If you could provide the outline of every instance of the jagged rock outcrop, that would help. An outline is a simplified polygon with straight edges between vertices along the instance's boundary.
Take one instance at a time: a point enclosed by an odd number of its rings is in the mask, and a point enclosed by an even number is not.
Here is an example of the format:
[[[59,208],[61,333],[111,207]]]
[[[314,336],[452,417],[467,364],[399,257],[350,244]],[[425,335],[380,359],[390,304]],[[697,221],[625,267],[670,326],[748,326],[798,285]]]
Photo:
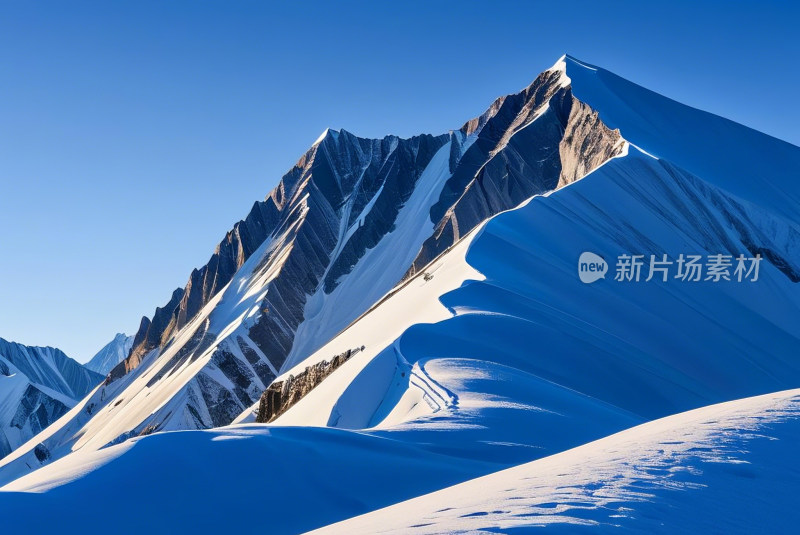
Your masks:
[[[153,316],[152,320],[146,317],[142,318],[139,329],[134,337],[130,355],[110,371],[106,379],[106,383],[118,379],[137,367],[149,352],[159,347],[166,342],[165,337],[173,315],[177,312],[177,307],[184,295],[184,290],[178,287],[173,293],[168,303],[163,307],[157,307]]]
[[[620,150],[621,137],[619,131],[608,128],[600,119],[598,113],[582,102],[573,97],[571,107],[559,149],[561,164],[561,171],[558,184],[559,188],[574,182],[587,174],[609,159],[619,154]]]
[[[517,205],[534,195],[555,190],[582,177],[621,151],[619,132],[609,129],[590,108],[573,97],[570,88],[563,85],[560,71],[550,70],[543,73],[528,87],[520,93],[498,99],[486,114],[465,124],[461,129],[464,133],[478,136],[459,160],[451,159],[452,176],[446,184],[438,202],[431,209],[431,218],[436,224],[435,231],[424,243],[407,276],[417,273],[436,257],[487,218]]]
[[[305,368],[305,370],[296,375],[289,375],[285,380],[273,382],[260,398],[256,419],[257,422],[266,423],[271,422],[290,408],[317,386],[335,370],[357,353],[364,347],[349,350],[334,357]]]

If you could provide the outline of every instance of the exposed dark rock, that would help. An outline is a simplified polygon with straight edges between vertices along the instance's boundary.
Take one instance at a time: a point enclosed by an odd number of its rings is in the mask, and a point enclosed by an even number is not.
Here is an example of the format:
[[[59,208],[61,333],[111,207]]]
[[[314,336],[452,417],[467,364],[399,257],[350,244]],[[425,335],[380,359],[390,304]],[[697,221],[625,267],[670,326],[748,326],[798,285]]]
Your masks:
[[[308,367],[296,376],[291,375],[285,380],[272,383],[266,391],[261,396],[256,418],[256,422],[265,423],[271,422],[289,409],[351,357],[363,349],[363,347],[347,351],[334,357],[329,361],[323,361]]]
[[[269,366],[258,354],[255,350],[240,337],[237,337],[237,344],[248,362],[264,385],[269,385],[276,376],[271,370]]]
[[[152,350],[159,347],[165,342],[164,337],[165,331],[171,320],[172,315],[184,294],[184,289],[177,288],[173,293],[168,303],[163,307],[157,307],[152,320],[143,317],[132,346],[130,355],[110,371],[105,382],[107,384],[123,376],[138,367],[144,357]]]
[[[569,184],[583,177],[609,159],[619,154],[621,147],[619,143],[621,139],[619,130],[610,130],[600,119],[598,113],[582,102],[572,97],[572,104],[563,138],[559,144],[561,163],[561,173],[558,185],[559,188]]]
[[[38,460],[42,463],[46,462],[50,457],[50,453],[48,449],[44,445],[40,443],[34,449],[34,454]]]
[[[206,373],[202,372],[195,377],[203,397],[204,404],[208,411],[211,421],[211,426],[220,426],[228,424],[246,408],[234,395],[231,391],[221,385]],[[209,427],[204,424],[199,427]]]
[[[558,73],[546,70],[527,88],[518,94],[498,99],[484,115],[464,125],[461,130],[466,134],[478,132],[477,137],[459,160],[451,153],[450,165],[453,174],[446,184],[437,203],[431,208],[431,219],[436,225],[433,235],[426,240],[405,277],[418,272],[483,221],[500,212],[514,207],[534,195],[552,191],[584,176],[609,158],[620,152],[619,132],[610,130],[600,120],[596,112],[573,97],[570,88],[561,86]]]
[[[25,391],[14,415],[10,422],[9,426],[21,429],[28,423],[33,434],[37,434],[68,411],[70,408],[60,401],[52,398],[33,385],[28,385]]]

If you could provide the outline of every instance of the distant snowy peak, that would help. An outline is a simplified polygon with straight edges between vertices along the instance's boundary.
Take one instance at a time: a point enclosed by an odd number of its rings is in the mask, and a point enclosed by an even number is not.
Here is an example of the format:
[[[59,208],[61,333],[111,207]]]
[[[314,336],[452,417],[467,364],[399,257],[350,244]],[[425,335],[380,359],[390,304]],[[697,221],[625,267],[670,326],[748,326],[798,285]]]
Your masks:
[[[88,369],[69,357],[60,350],[52,347],[45,347],[27,346],[0,338],[0,357],[4,358],[11,363],[33,383],[44,386],[75,400],[82,398],[102,381],[102,375]]]
[[[113,340],[104,346],[90,361],[85,364],[85,367],[103,375],[107,374],[113,368],[127,357],[133,344],[134,337],[121,333],[117,333]]]
[[[7,341],[0,338],[0,458],[4,457],[28,440],[43,430],[73,407],[76,400],[84,396],[102,380],[102,376],[86,369],[57,349],[49,347],[33,347]]]

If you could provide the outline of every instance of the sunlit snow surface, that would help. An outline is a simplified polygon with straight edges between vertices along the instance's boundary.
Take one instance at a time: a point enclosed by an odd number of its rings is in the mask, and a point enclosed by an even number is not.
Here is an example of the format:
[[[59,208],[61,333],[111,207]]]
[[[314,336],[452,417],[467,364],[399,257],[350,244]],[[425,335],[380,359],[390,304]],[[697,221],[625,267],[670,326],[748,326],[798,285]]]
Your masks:
[[[559,454],[502,471],[319,530],[315,533],[369,534],[388,533],[523,533],[533,528],[547,526],[549,533],[790,533],[800,521],[797,497],[800,468],[796,455],[800,432],[800,390],[793,390],[706,407],[651,422]]]

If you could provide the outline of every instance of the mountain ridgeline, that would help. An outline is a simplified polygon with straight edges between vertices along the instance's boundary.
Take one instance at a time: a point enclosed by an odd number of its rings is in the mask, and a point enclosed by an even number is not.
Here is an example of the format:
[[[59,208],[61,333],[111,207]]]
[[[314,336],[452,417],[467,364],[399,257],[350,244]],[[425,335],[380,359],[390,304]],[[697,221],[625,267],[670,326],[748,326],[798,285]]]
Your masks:
[[[44,438],[39,448],[49,460],[83,447],[99,448],[131,437],[157,431],[206,428],[228,424],[255,405],[274,380],[312,354],[404,280],[423,271],[428,264],[489,217],[515,207],[532,196],[551,192],[584,176],[624,149],[619,132],[604,125],[592,108],[575,98],[562,68],[546,70],[521,92],[497,99],[483,114],[467,122],[459,129],[437,136],[425,134],[406,139],[391,135],[381,139],[363,139],[343,130],[326,130],[263,201],[255,202],[246,218],[235,224],[216,248],[207,265],[192,271],[185,287],[174,290],[167,303],[142,321],[127,358],[111,369],[100,389],[82,401],[80,412],[57,433]],[[20,463],[35,466],[43,464],[29,452],[18,452]]]
[[[304,307],[308,296],[320,289],[329,294],[350,272],[364,254],[395,228],[395,219],[437,151],[448,146],[448,176],[428,214],[433,231],[417,249],[412,262],[405,267],[405,277],[414,274],[485,219],[513,207],[534,195],[551,191],[576,180],[619,152],[619,133],[606,127],[589,107],[574,98],[556,70],[548,70],[520,93],[497,99],[484,114],[466,123],[459,130],[440,136],[423,135],[404,140],[393,135],[380,139],[363,139],[348,132],[328,130],[293,167],[265,200],[254,204],[248,216],[227,233],[206,265],[193,271],[184,289],[176,289],[165,307],[158,308],[152,318],[143,318],[129,357],[112,371],[108,380],[115,380],[137,367],[149,352],[163,349],[231,280],[234,275],[267,239],[289,231],[293,245],[285,258],[264,257],[262,264],[282,262],[280,272],[270,283],[271,288],[262,302],[260,315],[246,333],[272,365],[260,367],[257,356],[249,360],[265,386],[275,377],[268,369],[280,370],[292,348],[295,332],[305,318]],[[184,354],[211,342],[219,333],[204,333],[182,349]],[[364,309],[341,310],[344,324],[356,318]],[[240,370],[231,367],[230,381],[241,381]],[[400,278],[380,289],[379,295],[388,291]],[[245,405],[254,400],[246,397],[239,400]]]

